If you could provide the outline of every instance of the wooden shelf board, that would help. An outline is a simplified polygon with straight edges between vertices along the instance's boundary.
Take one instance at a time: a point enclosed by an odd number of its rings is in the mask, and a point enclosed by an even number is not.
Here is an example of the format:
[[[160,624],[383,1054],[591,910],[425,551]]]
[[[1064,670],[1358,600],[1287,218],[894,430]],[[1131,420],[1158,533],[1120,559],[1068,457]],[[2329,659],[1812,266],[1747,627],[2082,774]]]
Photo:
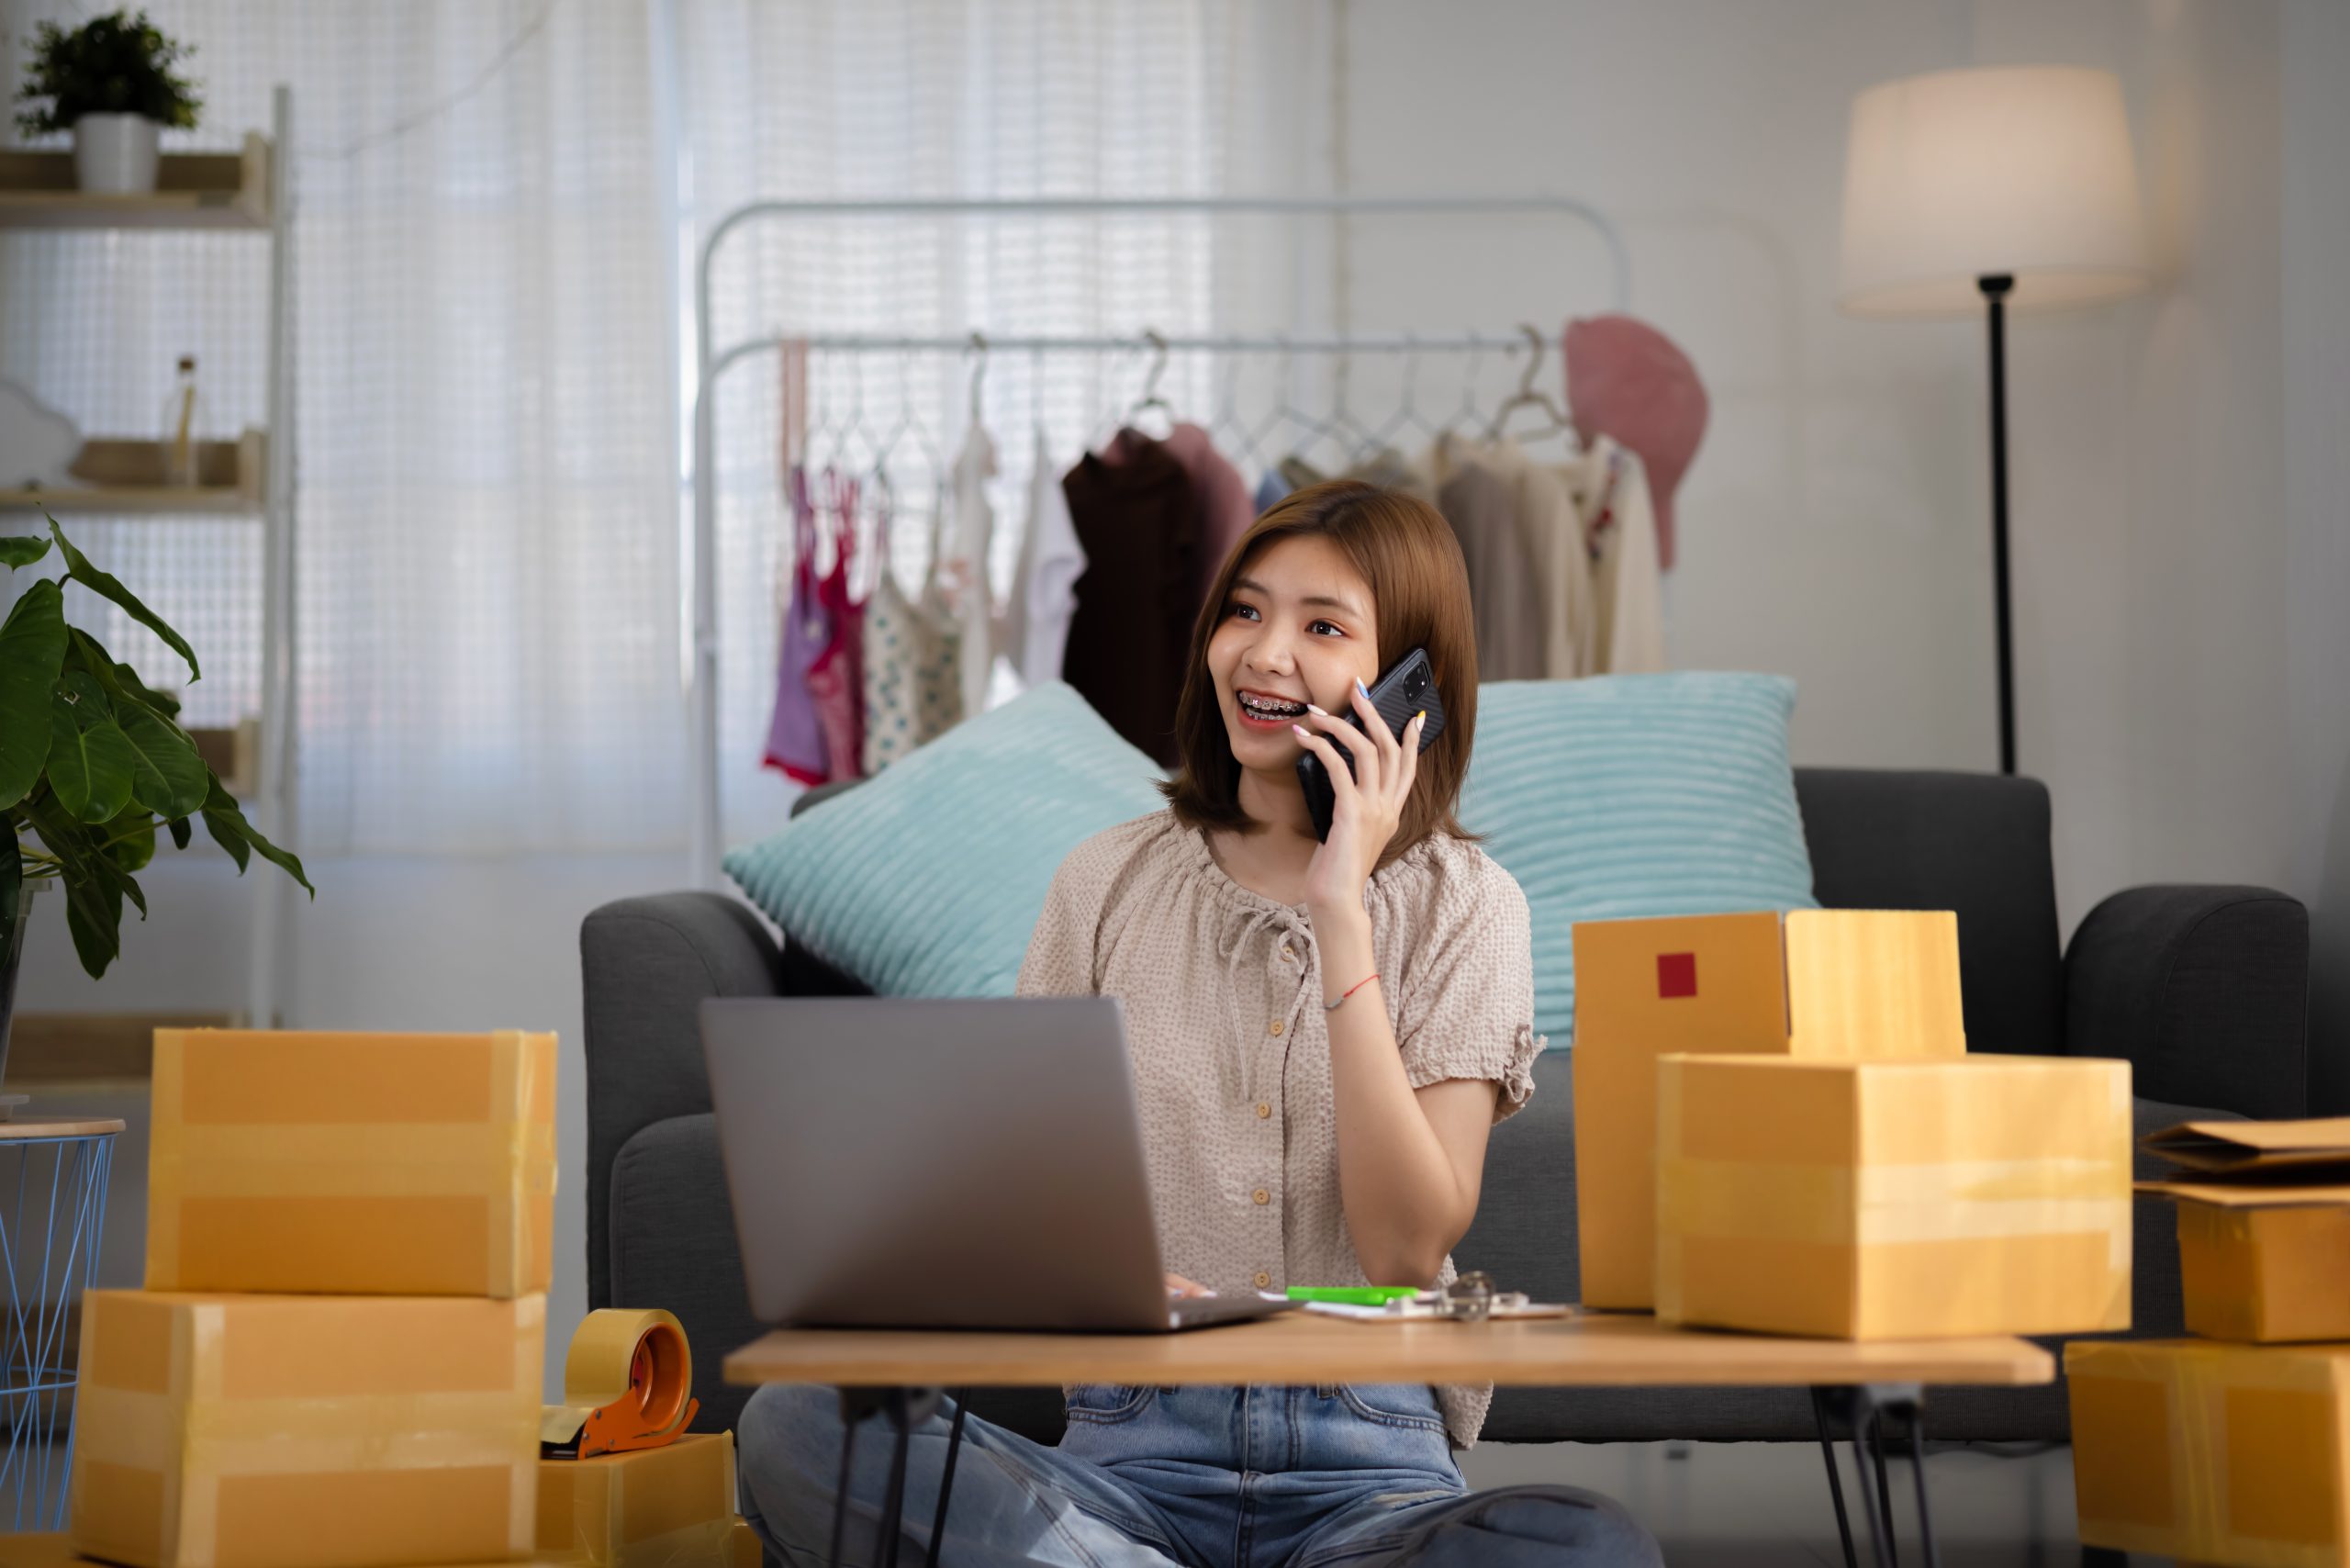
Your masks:
[[[249,133],[240,152],[165,153],[160,161],[157,190],[149,194],[84,193],[76,187],[73,156],[67,151],[0,151],[0,228],[208,230],[267,230],[272,225],[269,199],[270,143],[257,133]]]
[[[0,488],[0,510],[92,513],[190,513],[261,515],[263,499],[237,487],[93,486],[54,489]]]
[[[100,230],[118,229],[266,230],[270,227],[267,216],[240,203],[236,193],[173,192],[130,195],[0,190],[0,228],[66,230]]]

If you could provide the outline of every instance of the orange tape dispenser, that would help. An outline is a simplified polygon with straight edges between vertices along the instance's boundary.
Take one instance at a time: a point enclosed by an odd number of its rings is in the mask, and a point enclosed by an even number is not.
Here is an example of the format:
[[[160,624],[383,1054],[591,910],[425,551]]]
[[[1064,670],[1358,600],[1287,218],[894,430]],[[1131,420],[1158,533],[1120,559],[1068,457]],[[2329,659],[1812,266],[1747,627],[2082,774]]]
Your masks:
[[[564,1405],[543,1406],[541,1437],[543,1459],[576,1459],[661,1447],[685,1434],[699,1406],[690,1394],[692,1372],[689,1344],[677,1317],[664,1310],[604,1309],[589,1313],[575,1333],[566,1354]]]

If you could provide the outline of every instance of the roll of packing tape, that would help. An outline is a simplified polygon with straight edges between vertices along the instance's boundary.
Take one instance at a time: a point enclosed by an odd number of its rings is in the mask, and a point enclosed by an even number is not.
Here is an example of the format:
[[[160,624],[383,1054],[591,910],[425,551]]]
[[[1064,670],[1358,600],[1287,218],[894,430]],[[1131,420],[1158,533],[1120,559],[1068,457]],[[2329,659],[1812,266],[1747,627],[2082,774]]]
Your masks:
[[[581,1457],[664,1446],[686,1432],[699,1406],[690,1393],[692,1377],[690,1347],[677,1318],[663,1309],[605,1309],[588,1313],[574,1335],[566,1356],[565,1404],[546,1408],[542,1429],[542,1444]]]

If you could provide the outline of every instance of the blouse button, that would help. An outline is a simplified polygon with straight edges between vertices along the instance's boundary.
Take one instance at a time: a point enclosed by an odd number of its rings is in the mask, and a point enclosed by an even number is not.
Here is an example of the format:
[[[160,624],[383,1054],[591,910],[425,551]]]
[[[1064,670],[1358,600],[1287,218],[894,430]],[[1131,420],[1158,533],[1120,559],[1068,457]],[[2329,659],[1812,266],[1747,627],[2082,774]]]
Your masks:
[[[1270,1193],[1267,1189],[1258,1188],[1252,1193],[1252,1201],[1257,1204],[1261,1206],[1270,1204]]]
[[[1269,1024],[1269,1033],[1271,1036],[1278,1037],[1283,1035],[1285,1026],[1283,1022],[1278,1018]]]
[[[1270,1283],[1270,1276],[1268,1271],[1260,1271],[1254,1275],[1254,1284],[1260,1290],[1269,1288]]]
[[[1292,963],[1296,962],[1296,954],[1293,946],[1288,943],[1284,943],[1280,949],[1280,956],[1284,961]]]
[[[1259,1103],[1255,1108],[1257,1116],[1260,1119],[1269,1119],[1271,1114],[1271,1108],[1269,1103]]]

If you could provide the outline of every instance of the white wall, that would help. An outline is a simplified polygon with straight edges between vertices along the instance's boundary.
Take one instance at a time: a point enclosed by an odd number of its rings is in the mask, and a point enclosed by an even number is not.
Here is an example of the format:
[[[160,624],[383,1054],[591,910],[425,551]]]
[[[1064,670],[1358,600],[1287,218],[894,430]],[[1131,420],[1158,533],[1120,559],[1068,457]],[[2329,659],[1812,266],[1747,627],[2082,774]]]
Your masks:
[[[1357,0],[1346,8],[1347,162],[1355,189],[1550,190],[1590,198],[1621,219],[1634,258],[1633,308],[1688,349],[1713,390],[1714,423],[1682,495],[1682,564],[1670,585],[1674,655],[1683,665],[1780,669],[1802,682],[1795,746],[1804,762],[1987,768],[1996,766],[1985,349],[1978,323],[1885,323],[1842,318],[1833,305],[1845,118],[1857,90],[1890,76],[1975,63],[2077,62],[2117,71],[2128,94],[2163,285],[2122,306],[2011,321],[2009,386],[2020,767],[2052,785],[2064,925],[2118,887],[2155,879],[2241,880],[2303,887],[2311,864],[2290,803],[2284,313],[2280,308],[2280,13],[2272,0],[1956,0],[1891,7],[1830,0],[1413,4]],[[1470,289],[1454,272],[1362,260],[1354,293],[1367,315],[1431,321],[1558,319],[1606,308],[1596,274],[1571,249],[1524,241]],[[2312,277],[2294,308],[2340,326],[2350,305]],[[2336,39],[2305,69],[2321,83],[2350,65]],[[2298,335],[2311,383],[2343,364]],[[2315,608],[2291,627],[2302,662],[2314,660]],[[2338,143],[2310,170],[2339,176]]]

